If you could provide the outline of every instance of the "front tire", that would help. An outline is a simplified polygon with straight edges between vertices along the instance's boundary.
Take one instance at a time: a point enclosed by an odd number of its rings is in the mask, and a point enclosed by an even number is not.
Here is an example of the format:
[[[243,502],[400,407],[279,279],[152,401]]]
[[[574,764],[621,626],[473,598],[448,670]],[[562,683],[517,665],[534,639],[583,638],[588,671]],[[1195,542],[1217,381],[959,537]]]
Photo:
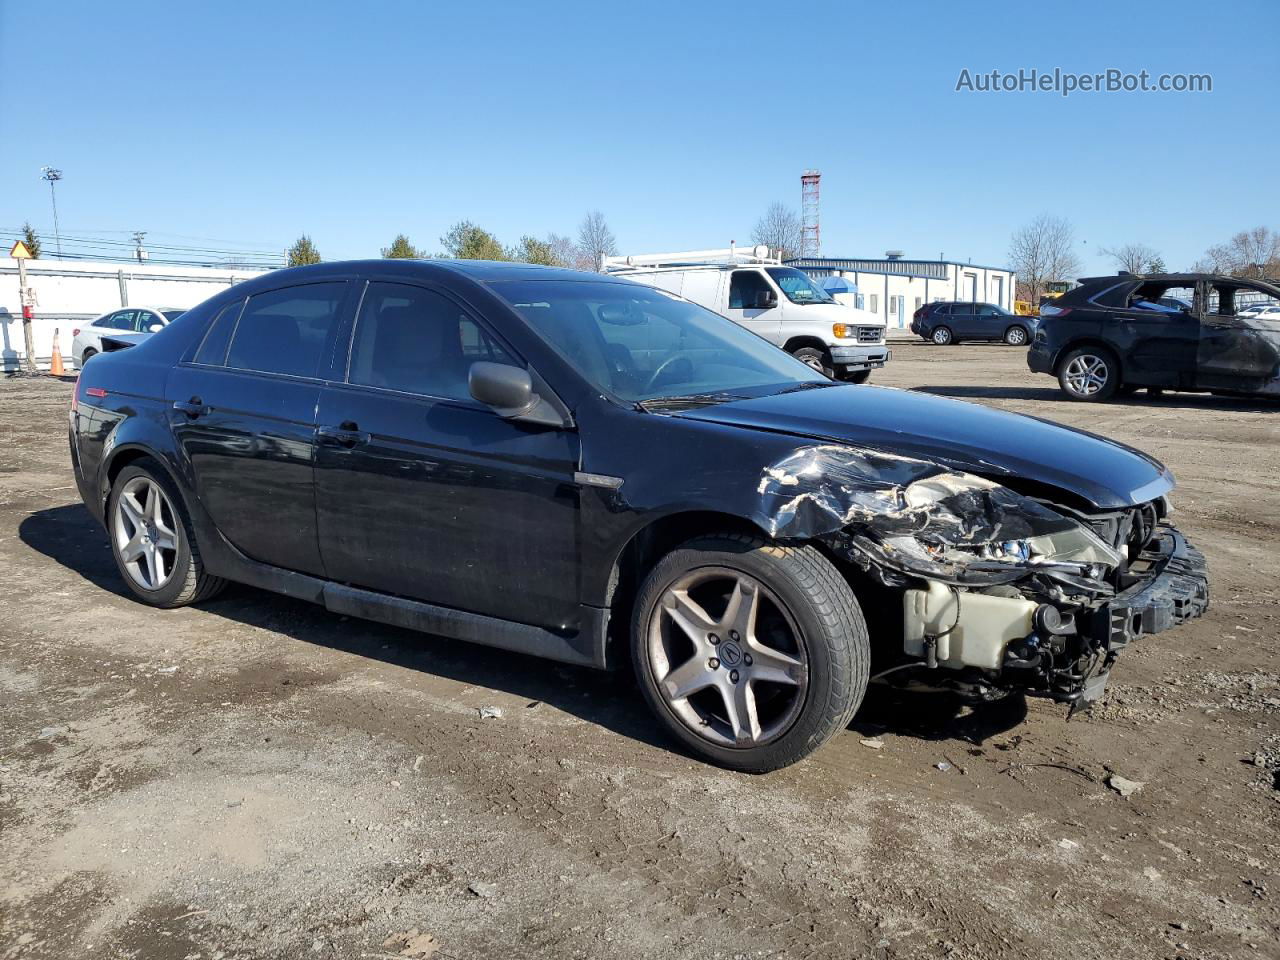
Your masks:
[[[1006,330],[1003,338],[1005,343],[1012,346],[1024,346],[1029,342],[1029,337],[1026,329],[1019,325],[1012,325]]]
[[[1072,400],[1087,402],[1099,402],[1108,400],[1114,395],[1120,384],[1120,373],[1118,361],[1110,351],[1104,348],[1090,346],[1073,349],[1063,357],[1058,366],[1058,379],[1063,393]]]
[[[787,766],[807,756],[848,725],[866,690],[869,672],[869,640],[863,615],[851,588],[834,566],[813,546],[786,547],[748,536],[723,534],[694,538],[664,557],[645,578],[635,605],[631,629],[633,663],[646,701],[667,730],[693,752],[728,769],[761,773]]]
[[[174,608],[214,597],[226,585],[224,580],[206,573],[183,500],[176,486],[165,471],[151,458],[143,458],[126,466],[115,479],[108,499],[107,520],[113,555],[126,585],[143,602],[162,608]]]
[[[943,346],[951,344],[955,342],[951,329],[946,326],[939,326],[933,330],[930,338],[934,344]]]
[[[829,377],[833,376],[833,368],[825,351],[814,347],[802,347],[791,352],[794,357],[817,371]]]

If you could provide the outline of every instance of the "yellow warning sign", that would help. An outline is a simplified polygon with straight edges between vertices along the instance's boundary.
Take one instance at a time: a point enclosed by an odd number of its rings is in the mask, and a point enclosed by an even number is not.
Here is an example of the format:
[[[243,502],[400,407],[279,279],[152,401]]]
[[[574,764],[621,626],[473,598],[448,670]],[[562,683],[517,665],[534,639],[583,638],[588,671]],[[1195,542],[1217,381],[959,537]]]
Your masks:
[[[31,253],[23,241],[19,240],[14,243],[10,251],[9,256],[14,259],[31,259]]]

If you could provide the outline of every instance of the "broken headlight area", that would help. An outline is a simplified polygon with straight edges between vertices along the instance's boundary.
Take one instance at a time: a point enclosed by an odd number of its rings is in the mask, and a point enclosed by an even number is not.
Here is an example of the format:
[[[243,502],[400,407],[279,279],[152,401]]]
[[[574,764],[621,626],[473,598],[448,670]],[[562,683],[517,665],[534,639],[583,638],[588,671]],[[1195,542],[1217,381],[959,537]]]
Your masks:
[[[1164,541],[1159,523],[1164,511],[1149,504],[1093,516],[1026,496],[985,478],[919,460],[825,444],[800,449],[772,466],[761,478],[758,521],[778,538],[816,539],[836,557],[855,566],[885,586],[902,590],[903,661],[887,672],[912,685],[941,686],[984,700],[1015,689],[1073,704],[1100,697],[1112,661],[1134,633],[1133,595],[1165,575]],[[1202,561],[1182,588],[1208,603]]]

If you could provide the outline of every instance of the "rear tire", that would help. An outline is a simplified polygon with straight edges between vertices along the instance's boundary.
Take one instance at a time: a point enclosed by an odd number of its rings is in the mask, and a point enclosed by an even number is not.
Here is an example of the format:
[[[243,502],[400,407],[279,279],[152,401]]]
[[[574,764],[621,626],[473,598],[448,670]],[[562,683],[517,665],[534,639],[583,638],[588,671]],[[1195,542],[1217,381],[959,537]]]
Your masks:
[[[90,347],[85,350],[81,357],[79,366],[82,370],[88,360],[99,353],[96,349]]]
[[[1015,324],[1011,326],[1006,330],[1003,338],[1005,343],[1012,346],[1025,346],[1029,341],[1029,336],[1027,331],[1024,327]]]
[[[664,727],[686,747],[711,762],[733,770],[761,773],[787,766],[809,755],[846,726],[863,699],[869,677],[869,640],[863,615],[849,584],[822,553],[810,546],[787,547],[746,535],[721,534],[698,537],[681,545],[656,564],[643,583],[634,608],[631,630],[633,664],[645,699]]]
[[[946,326],[938,326],[932,332],[930,338],[933,343],[937,345],[949,345],[955,342],[953,334],[950,328]]]
[[[794,357],[807,365],[829,377],[833,377],[833,370],[827,352],[814,347],[801,347],[791,352]]]
[[[113,483],[107,506],[107,523],[113,554],[122,577],[132,592],[145,603],[162,608],[174,608],[212,598],[226,586],[226,580],[206,573],[191,523],[179,490],[161,466],[152,458],[142,458],[125,466]]]
[[[1058,366],[1058,377],[1061,390],[1069,399],[1085,402],[1099,402],[1111,399],[1120,385],[1120,373],[1118,360],[1110,350],[1102,347],[1087,346],[1071,350],[1063,357]]]

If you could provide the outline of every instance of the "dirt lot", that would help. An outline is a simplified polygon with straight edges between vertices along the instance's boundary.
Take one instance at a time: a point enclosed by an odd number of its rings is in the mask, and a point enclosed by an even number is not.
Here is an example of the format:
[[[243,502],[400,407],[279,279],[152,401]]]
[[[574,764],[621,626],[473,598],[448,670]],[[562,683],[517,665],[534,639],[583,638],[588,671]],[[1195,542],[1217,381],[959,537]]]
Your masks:
[[[1214,604],[1205,619],[1145,641],[1122,658],[1104,703],[1068,723],[1062,708],[1038,701],[978,715],[874,695],[852,726],[809,762],[765,777],[730,774],[689,759],[658,732],[629,681],[338,617],[314,606],[238,587],[202,608],[158,613],[127,598],[101,532],[75,496],[64,437],[70,383],[0,381],[0,957],[220,958],[247,957],[850,957],[1280,957],[1280,557],[1280,407],[1178,395],[1089,407],[1060,401],[1052,381],[1027,374],[1020,350],[991,346],[895,345],[896,360],[875,382],[947,394],[1086,427],[1152,451],[1177,472],[1177,521],[1210,561]],[[1112,771],[1146,785],[1126,799],[1105,784]]]

